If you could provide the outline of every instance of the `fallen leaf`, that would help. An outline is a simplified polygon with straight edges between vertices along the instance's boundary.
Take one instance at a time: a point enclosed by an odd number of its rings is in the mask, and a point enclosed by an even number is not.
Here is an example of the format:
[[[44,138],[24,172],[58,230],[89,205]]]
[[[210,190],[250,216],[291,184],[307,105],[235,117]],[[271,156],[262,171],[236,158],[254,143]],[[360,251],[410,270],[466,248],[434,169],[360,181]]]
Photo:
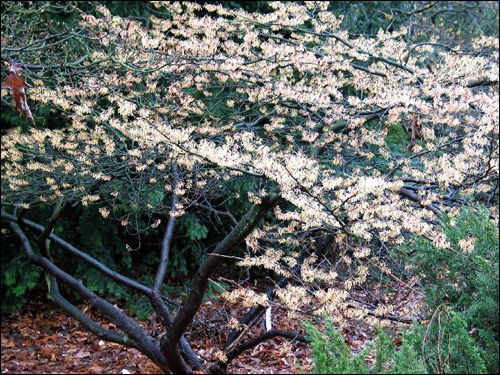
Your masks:
[[[12,341],[8,341],[4,343],[2,341],[2,347],[7,348],[11,348],[16,346],[14,342]]]
[[[97,364],[94,364],[87,369],[92,372],[99,373],[103,372],[105,369],[105,368]]]
[[[74,357],[79,358],[83,358],[87,357],[91,355],[90,352],[81,351],[77,353],[74,356]]]

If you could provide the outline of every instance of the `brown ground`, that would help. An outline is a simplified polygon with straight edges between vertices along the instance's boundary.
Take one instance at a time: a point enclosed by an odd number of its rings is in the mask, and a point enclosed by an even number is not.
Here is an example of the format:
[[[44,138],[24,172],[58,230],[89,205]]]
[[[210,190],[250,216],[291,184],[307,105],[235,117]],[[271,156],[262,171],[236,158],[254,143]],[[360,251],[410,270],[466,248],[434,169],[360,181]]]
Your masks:
[[[117,344],[101,341],[81,327],[79,323],[69,317],[54,305],[48,302],[31,302],[23,312],[3,317],[1,325],[1,373],[100,373],[151,374],[158,373],[159,369],[146,357],[134,349],[128,349]],[[280,338],[275,338],[246,352],[231,364],[228,372],[241,374],[254,373],[307,373],[311,371],[311,352],[307,345],[294,342]],[[218,327],[224,327],[230,315],[234,313],[235,309],[219,299],[203,305],[188,337],[197,353],[209,364],[214,362],[214,354],[221,346],[225,338]],[[418,291],[401,284],[391,284],[389,293],[385,285],[376,285],[369,294],[364,295],[365,300],[382,299],[389,299],[391,304],[397,307],[396,314],[408,316],[414,314],[418,307],[421,296]],[[355,352],[365,345],[366,341],[374,336],[374,330],[365,324],[353,321],[346,321],[340,329],[347,342]],[[302,322],[289,318],[283,311],[273,310],[274,328],[292,330],[303,334]],[[387,320],[392,332],[398,335],[402,326],[409,326]],[[143,324],[149,327],[159,325],[154,317],[150,321]],[[111,324],[103,324],[108,329],[116,328]],[[394,342],[399,345],[400,340],[396,335]]]
[[[49,303],[32,303],[26,312],[3,317],[1,327],[1,373],[39,373],[43,374],[60,373],[104,373],[152,374],[159,373],[159,369],[146,357],[136,350],[127,348],[117,344],[102,341],[81,327],[79,323]],[[231,373],[300,373],[299,363],[304,370],[310,369],[310,352],[305,344],[292,343],[290,352],[282,352],[283,343],[288,340],[277,338],[244,353],[229,369]],[[193,334],[193,347],[206,361],[210,363],[223,338],[214,334],[220,306],[206,306],[202,314],[204,319],[199,319],[195,326]],[[283,321],[277,328],[285,328],[284,325],[294,326],[293,322]],[[208,325],[204,323],[208,315],[215,315]],[[112,324],[103,324],[107,328],[114,328]]]

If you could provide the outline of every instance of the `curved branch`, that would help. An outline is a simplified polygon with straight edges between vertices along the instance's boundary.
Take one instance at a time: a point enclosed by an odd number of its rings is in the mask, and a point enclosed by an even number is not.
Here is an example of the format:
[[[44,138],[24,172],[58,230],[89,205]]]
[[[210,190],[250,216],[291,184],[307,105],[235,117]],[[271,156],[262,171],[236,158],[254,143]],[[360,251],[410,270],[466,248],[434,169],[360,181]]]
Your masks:
[[[154,298],[152,289],[138,282],[110,269],[92,257],[73,246],[54,234],[50,233],[47,237],[66,250],[95,268],[103,274],[118,283],[120,283],[144,295],[149,298],[153,307],[163,319],[167,328],[171,325],[172,319],[167,307],[165,305],[165,301],[172,304],[172,302],[159,294],[159,300]],[[30,228],[42,233],[47,233],[46,228],[30,220],[19,218],[13,215],[8,214],[2,210],[0,217],[13,223],[20,223]],[[192,365],[197,369],[202,369],[203,365],[185,338],[181,336],[181,348],[183,353]],[[81,315],[69,306],[61,306],[60,301],[65,305],[70,301],[65,302],[53,296],[52,296],[57,303],[71,315],[84,324],[87,328],[93,332],[92,329],[83,322],[85,318],[81,317],[80,319],[76,316]],[[53,276],[49,276],[52,280],[52,284],[56,281]],[[93,327],[94,330],[98,331],[98,327]],[[113,342],[121,343],[118,340]],[[74,311],[68,311],[70,309]]]
[[[61,247],[73,255],[79,258],[116,282],[120,283],[144,295],[148,296],[151,292],[150,288],[113,270],[112,270],[94,258],[73,246],[53,233],[51,233],[48,238]],[[1,213],[1,218],[11,222],[24,225],[41,233],[44,233],[46,227],[27,219],[22,219],[7,213],[2,210]]]
[[[102,312],[107,318],[118,326],[126,335],[124,338],[127,346],[134,346],[152,360],[161,368],[165,370],[169,369],[166,359],[161,352],[157,341],[153,338],[145,333],[138,324],[119,309],[104,299],[100,297],[85,287],[82,281],[75,278],[51,262],[50,260],[35,253],[32,248],[29,240],[18,224],[14,221],[10,221],[10,226],[12,230],[19,238],[29,261],[39,266],[48,272],[54,277],[70,286],[81,295],[89,300],[91,305]]]
[[[154,295],[160,298],[161,287],[163,283],[168,265],[169,261],[170,244],[172,239],[175,225],[176,218],[175,214],[177,205],[179,201],[178,196],[175,191],[177,188],[178,176],[176,164],[174,162],[173,166],[174,176],[173,191],[172,195],[171,208],[167,225],[162,242],[160,260],[155,277],[153,286],[152,290]]]
[[[53,298],[57,305],[76,320],[80,322],[83,326],[98,337],[107,341],[114,342],[119,344],[132,346],[138,348],[137,343],[132,339],[127,339],[124,335],[104,329],[102,326],[89,317],[82,311],[62,296],[60,292],[57,279],[49,273],[46,273],[46,279],[49,295]],[[50,252],[50,242],[47,238],[52,231],[58,219],[61,215],[65,206],[61,197],[56,204],[48,223],[43,233],[37,239],[38,245],[45,257],[53,262]]]
[[[48,283],[49,289],[49,293],[56,303],[60,307],[69,315],[79,322],[88,330],[101,339],[127,346],[131,346],[139,350],[140,348],[135,340],[128,338],[124,335],[104,329],[102,326],[89,317],[81,310],[66,299],[60,294],[59,288],[56,280],[53,276],[49,276],[52,280]]]

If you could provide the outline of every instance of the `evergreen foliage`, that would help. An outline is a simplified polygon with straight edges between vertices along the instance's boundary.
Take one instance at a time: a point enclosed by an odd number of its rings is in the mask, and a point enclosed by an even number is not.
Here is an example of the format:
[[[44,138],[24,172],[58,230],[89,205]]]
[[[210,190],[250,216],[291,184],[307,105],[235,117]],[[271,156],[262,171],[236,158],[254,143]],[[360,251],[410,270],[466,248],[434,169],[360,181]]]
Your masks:
[[[25,301],[25,298],[28,292],[37,286],[39,280],[42,272],[38,267],[28,262],[21,252],[20,253],[4,263],[2,258],[2,265],[1,282],[2,286],[1,291],[1,296],[2,302],[1,306],[2,312],[14,311],[20,308]]]
[[[465,330],[473,333],[474,341],[478,346],[488,371],[493,373],[498,371],[499,336],[499,234],[497,224],[489,218],[489,211],[481,206],[475,209],[465,208],[455,217],[444,216],[443,231],[450,243],[449,249],[440,249],[424,238],[414,238],[412,242],[401,249],[397,255],[401,256],[406,264],[411,266],[420,278],[426,294],[426,301],[430,309],[434,311],[443,305],[450,307],[457,312],[451,320],[452,326],[459,328],[458,320],[465,322]],[[464,250],[462,246],[469,240],[473,248]]]
[[[499,334],[498,329],[498,276],[499,269],[498,258],[499,244],[498,229],[485,208],[479,207],[475,209],[465,208],[454,218],[448,216],[444,218],[443,232],[451,243],[448,249],[439,249],[425,238],[414,238],[410,244],[401,248],[394,255],[401,257],[420,277],[426,293],[426,301],[432,312],[428,325],[416,325],[404,334],[402,346],[397,350],[388,336],[381,330],[374,344],[370,343],[361,354],[352,354],[349,348],[330,321],[326,320],[324,334],[311,324],[306,325],[313,352],[314,362],[314,372],[335,374],[352,373],[442,373],[463,374],[498,373]],[[372,346],[375,351],[375,362],[371,368],[366,363],[366,355]],[[475,238],[474,247],[463,250],[466,238]]]
[[[466,323],[459,314],[451,310],[441,310],[438,318],[425,328],[417,325],[404,334],[402,346],[397,349],[388,335],[381,330],[374,342],[369,342],[364,350],[357,354],[353,354],[340,333],[334,329],[330,320],[326,319],[324,333],[320,332],[318,328],[311,324],[306,324],[309,339],[311,343],[314,361],[313,373],[328,374],[363,374],[367,373],[382,374],[423,374],[428,373],[439,374],[443,373],[460,374],[480,374],[487,373],[481,350],[467,332]],[[368,354],[370,350],[374,352],[375,361],[372,365],[368,364]]]

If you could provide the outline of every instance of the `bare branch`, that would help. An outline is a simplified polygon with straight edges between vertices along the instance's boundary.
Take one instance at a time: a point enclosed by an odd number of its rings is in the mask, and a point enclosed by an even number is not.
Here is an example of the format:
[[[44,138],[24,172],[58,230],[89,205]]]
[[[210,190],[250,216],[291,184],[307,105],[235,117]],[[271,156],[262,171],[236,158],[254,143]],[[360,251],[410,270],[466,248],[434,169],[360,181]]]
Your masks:
[[[52,233],[47,237],[61,247],[73,255],[79,258],[116,282],[120,283],[144,295],[148,295],[152,292],[150,288],[113,270],[112,270],[94,258],[73,246],[53,233]],[[41,233],[45,232],[45,227],[30,220],[26,219],[21,219],[9,214],[2,210],[1,214],[1,218],[12,222],[22,224]]]
[[[162,242],[161,251],[160,262],[158,266],[157,271],[154,282],[153,290],[153,294],[160,295],[161,289],[166,273],[169,261],[170,244],[171,242],[174,230],[176,218],[175,211],[176,213],[176,206],[178,203],[179,199],[176,193],[178,178],[177,168],[176,164],[173,164],[174,182],[172,188],[172,193],[171,208],[167,225]]]
[[[78,280],[55,265],[46,258],[35,253],[32,248],[29,240],[16,221],[11,221],[10,226],[12,230],[19,238],[21,242],[29,261],[39,266],[48,272],[57,279],[67,284],[84,297],[89,300],[91,305],[102,312],[108,319],[114,323],[126,334],[125,341],[129,342],[128,346],[134,346],[153,360],[163,369],[168,370],[167,361],[161,352],[157,341],[150,336],[146,334],[138,324],[119,309],[86,288],[81,280]],[[129,337],[133,340],[131,344]]]
[[[180,338],[192,321],[201,304],[207,288],[209,278],[218,267],[225,259],[217,255],[226,255],[235,249],[257,225],[265,213],[272,209],[279,199],[279,194],[273,194],[263,198],[261,205],[254,205],[243,217],[233,229],[216,247],[212,255],[208,256],[204,262],[199,268],[193,279],[191,290],[184,305],[177,314],[171,328],[161,340],[161,347],[167,358],[175,356],[178,350],[177,345]],[[182,369],[173,369],[178,371]]]

